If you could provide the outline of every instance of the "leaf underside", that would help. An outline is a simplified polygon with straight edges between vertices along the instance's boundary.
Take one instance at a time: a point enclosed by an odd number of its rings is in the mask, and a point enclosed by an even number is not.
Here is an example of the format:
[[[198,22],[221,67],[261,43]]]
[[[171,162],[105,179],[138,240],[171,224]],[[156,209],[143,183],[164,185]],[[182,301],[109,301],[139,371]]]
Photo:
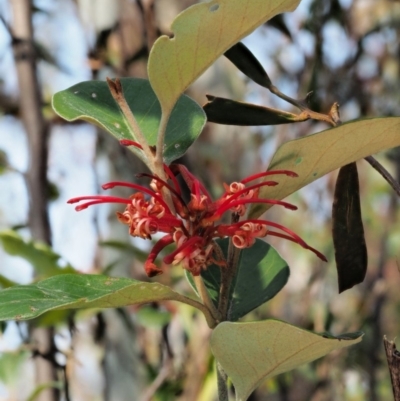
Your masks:
[[[330,172],[336,169],[365,157],[393,147],[400,146],[400,117],[388,117],[361,120],[350,122],[322,132],[284,143],[274,155],[268,167],[268,171],[284,169],[292,171],[299,175],[295,178],[279,175],[272,178],[280,184],[274,187],[265,187],[260,190],[259,198],[274,199],[282,199]],[[249,215],[254,219],[269,209],[270,205],[255,205],[251,207]]]
[[[170,111],[182,92],[205,71],[214,61],[241,39],[249,34],[256,28],[279,13],[295,10],[300,0],[253,0],[249,1],[237,0],[211,0],[189,7],[176,17],[171,26],[173,37],[162,36],[155,42],[150,54],[148,66],[148,73],[150,81],[164,111]]]
[[[361,339],[362,333],[354,333],[338,337],[316,334],[277,320],[268,320],[259,322],[243,323],[222,322],[214,330],[211,337],[211,348],[214,355],[232,381],[236,391],[237,401],[246,401],[250,395],[265,379],[291,370],[303,364],[308,363],[321,357],[334,350],[340,349],[358,343]]]

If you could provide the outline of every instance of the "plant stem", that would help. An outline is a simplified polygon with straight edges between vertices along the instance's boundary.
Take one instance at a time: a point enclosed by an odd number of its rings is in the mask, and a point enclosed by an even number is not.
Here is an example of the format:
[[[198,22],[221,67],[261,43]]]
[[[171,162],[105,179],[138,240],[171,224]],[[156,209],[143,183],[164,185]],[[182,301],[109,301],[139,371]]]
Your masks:
[[[231,286],[233,280],[237,273],[240,254],[240,250],[234,246],[231,238],[230,237],[229,242],[227,260],[227,266],[220,269],[221,273],[221,284],[220,289],[218,310],[221,317],[222,321],[228,320],[228,310],[230,301],[229,296]],[[231,222],[234,223],[238,222],[239,218],[238,214],[232,214]]]
[[[164,146],[165,140],[165,135],[167,127],[167,126],[171,113],[172,110],[162,110],[162,113],[160,123],[158,130],[156,148],[156,162],[162,165],[163,161]]]
[[[174,300],[187,304],[196,308],[200,310],[204,314],[209,327],[214,329],[217,325],[218,321],[207,306],[200,302],[188,297],[178,293],[176,293],[174,299]]]
[[[201,275],[197,276],[193,276],[195,284],[201,299],[212,315],[216,321],[216,323],[219,323],[220,319],[220,315],[216,308],[215,308],[214,304],[209,295],[208,291],[205,286],[204,282],[201,276]]]
[[[217,360],[216,362],[217,375],[218,395],[218,400],[221,401],[229,401],[229,396],[228,391],[227,380],[228,378],[226,374]]]
[[[126,119],[133,138],[139,142],[147,159],[146,163],[152,172],[154,172],[154,164],[155,158],[154,151],[150,147],[139,126],[124,96],[121,81],[117,78],[114,80],[107,78],[107,83],[111,93],[114,99],[120,108],[123,114]]]

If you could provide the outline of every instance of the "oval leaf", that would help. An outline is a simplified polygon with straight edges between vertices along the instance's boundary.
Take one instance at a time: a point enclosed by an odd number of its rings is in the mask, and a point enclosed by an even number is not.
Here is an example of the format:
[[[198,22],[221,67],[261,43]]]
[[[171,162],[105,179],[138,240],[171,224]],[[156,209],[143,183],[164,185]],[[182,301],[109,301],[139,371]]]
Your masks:
[[[258,239],[251,248],[247,248],[242,251],[240,256],[237,276],[232,284],[230,291],[230,302],[228,318],[231,321],[235,321],[242,317],[251,311],[274,297],[286,284],[290,273],[289,267],[276,250],[270,245]],[[219,290],[221,282],[220,267],[211,264],[206,270],[202,271],[201,275],[213,301],[216,307],[218,307],[219,297]],[[227,254],[229,239],[221,239],[217,241],[226,257]],[[192,286],[196,291],[191,274],[186,274]]]
[[[355,285],[363,282],[366,273],[368,260],[361,212],[358,175],[356,163],[352,163],[341,168],[336,183],[332,214],[332,224],[333,240],[335,251],[336,268],[338,273],[339,293],[351,288]]]
[[[52,105],[57,114],[68,121],[74,121],[80,119],[97,124],[115,136],[118,140],[125,139],[133,139],[124,116],[110,93],[107,83],[102,81],[86,81],[73,86],[54,95]],[[198,137],[206,121],[205,113],[198,104],[187,96],[181,95],[172,113],[167,126],[165,141],[164,159],[167,164],[182,156]],[[156,96],[153,91],[148,80],[133,78],[121,78],[124,95],[149,145],[154,146],[157,140],[157,134],[161,116],[161,108]],[[134,148],[134,152],[143,159],[143,153]]]
[[[126,278],[118,278],[99,275],[66,275],[52,277],[32,285],[16,286],[0,291],[0,320],[25,320],[34,318],[50,310],[93,308],[115,308],[135,304],[139,304],[169,300],[179,301],[196,307],[197,302],[180,294],[161,284],[145,282]]]
[[[284,169],[296,172],[300,176],[296,178],[278,175],[272,178],[280,184],[274,187],[265,187],[260,190],[260,198],[282,199],[326,174],[338,168],[384,150],[395,147],[400,145],[400,117],[389,117],[387,118],[378,118],[355,121],[315,134],[284,143],[277,151],[271,160],[268,170],[275,170]],[[250,215],[253,219],[264,213],[271,206],[265,205],[254,205],[250,211]]]
[[[177,16],[171,27],[174,36],[171,39],[164,35],[155,42],[150,54],[148,66],[148,73],[151,84],[165,112],[170,111],[179,97],[191,83],[205,71],[217,58],[260,25],[277,14],[294,10],[300,1],[296,0],[254,0],[250,1],[236,0],[211,0],[190,7]]]
[[[250,50],[242,43],[240,42],[233,46],[227,51],[224,54],[238,69],[248,77],[261,86],[269,89],[272,83],[268,75],[260,63]]]
[[[303,118],[292,113],[281,110],[266,107],[232,100],[213,96],[207,95],[209,102],[203,106],[208,121],[220,124],[243,126],[259,126],[285,124],[308,120],[308,116]]]
[[[214,329],[211,338],[211,348],[214,355],[232,381],[235,388],[238,401],[245,401],[250,395],[265,379],[291,370],[301,365],[317,359],[334,350],[343,348],[361,341],[361,332],[342,336],[337,338],[330,336],[316,334],[277,320],[267,320],[262,322],[240,323],[223,322]]]

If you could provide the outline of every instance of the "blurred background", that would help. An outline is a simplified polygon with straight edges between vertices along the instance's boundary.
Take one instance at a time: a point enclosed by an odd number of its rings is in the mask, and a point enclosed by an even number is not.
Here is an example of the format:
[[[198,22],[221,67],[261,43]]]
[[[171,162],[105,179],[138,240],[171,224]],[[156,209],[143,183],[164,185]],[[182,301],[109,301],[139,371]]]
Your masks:
[[[106,205],[77,213],[66,201],[73,196],[101,193],[100,185],[115,178],[133,182],[136,173],[146,170],[142,163],[105,132],[85,123],[64,123],[51,109],[52,94],[84,80],[121,76],[146,77],[146,64],[151,46],[160,34],[168,34],[173,17],[195,2],[190,0],[0,0],[0,230],[0,285],[5,288],[16,283],[26,284],[56,273],[51,269],[44,269],[34,256],[57,258],[56,270],[70,265],[82,273],[100,273],[146,280],[142,265],[148,244],[129,237],[126,228],[115,221],[115,209]],[[339,295],[331,234],[331,212],[336,173],[329,174],[288,198],[300,208],[293,213],[272,208],[266,216],[289,227],[330,259],[326,264],[293,243],[270,240],[292,268],[288,285],[273,300],[248,315],[245,320],[277,318],[310,330],[337,334],[360,330],[366,333],[362,342],[352,348],[333,353],[313,363],[266,381],[251,397],[251,401],[389,401],[393,399],[382,340],[384,334],[391,340],[400,334],[400,296],[398,199],[387,183],[364,161],[359,162],[361,200],[369,259],[366,282]],[[210,332],[202,316],[187,306],[169,302],[116,310],[67,311],[49,313],[31,323],[8,322],[0,327],[0,400],[147,401],[216,401],[214,362],[208,344]],[[294,98],[303,98],[312,90],[311,109],[327,113],[333,102],[340,102],[342,121],[367,117],[400,115],[400,2],[384,0],[303,0],[295,12],[276,17],[244,40],[281,91]],[[216,197],[221,193],[223,184],[266,169],[269,159],[282,142],[329,128],[322,123],[310,122],[274,127],[237,127],[208,124],[198,140],[181,161],[199,176]],[[221,58],[188,90],[188,94],[203,105],[206,93],[292,111],[293,107],[244,77],[227,59]],[[180,269],[167,267],[157,280],[184,292],[191,292]],[[396,149],[376,156],[398,181],[400,177],[400,151]],[[37,241],[52,247],[60,258],[51,253],[48,247],[35,245]]]

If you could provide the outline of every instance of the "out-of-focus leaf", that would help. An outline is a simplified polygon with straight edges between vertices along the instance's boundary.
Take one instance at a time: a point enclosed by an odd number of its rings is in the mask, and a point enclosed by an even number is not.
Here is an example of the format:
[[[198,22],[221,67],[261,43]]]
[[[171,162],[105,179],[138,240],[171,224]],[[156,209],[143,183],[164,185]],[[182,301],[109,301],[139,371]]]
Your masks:
[[[179,97],[191,83],[199,77],[217,58],[260,25],[280,13],[294,10],[299,3],[299,0],[254,0],[250,1],[236,0],[213,0],[197,4],[188,8],[176,17],[171,26],[174,37],[161,36],[155,43],[150,54],[148,66],[148,73],[151,84],[161,104],[163,112],[171,111]]]
[[[164,311],[156,309],[150,306],[144,306],[137,311],[135,315],[139,324],[148,327],[157,327],[161,329],[164,326],[169,323],[171,319],[171,315],[168,311]]]
[[[3,288],[7,288],[11,287],[15,285],[17,285],[17,283],[9,279],[2,275],[0,275],[0,286]]]
[[[17,351],[13,352],[7,352],[1,353],[0,358],[0,380],[3,384],[7,385],[11,385],[17,381],[19,377],[19,372],[21,368],[23,363],[30,357],[30,353],[26,351]]]
[[[54,95],[52,105],[57,114],[68,121],[74,121],[80,119],[99,125],[113,135],[119,140],[124,139],[136,139],[132,135],[124,116],[112,96],[106,82],[100,81],[87,81],[73,86]],[[206,121],[205,113],[199,105],[187,96],[181,95],[173,110],[167,125],[165,141],[164,158],[167,164],[182,156],[198,137]],[[135,117],[149,145],[156,145],[158,129],[161,117],[161,108],[156,96],[148,80],[133,78],[122,78],[121,81],[125,98]],[[144,160],[144,154],[135,148],[129,148]]]
[[[301,117],[295,114],[281,110],[256,105],[213,96],[207,95],[209,102],[204,105],[203,108],[207,116],[207,121],[221,124],[230,125],[245,126],[274,125],[291,123],[308,120],[308,117]]]
[[[332,214],[332,223],[333,239],[335,250],[336,267],[338,273],[339,293],[351,288],[355,285],[363,281],[366,273],[368,260],[361,212],[358,175],[356,163],[351,163],[341,168],[336,183]]]
[[[387,117],[361,120],[350,122],[322,132],[284,143],[274,155],[268,168],[269,171],[283,169],[290,170],[298,174],[297,178],[280,175],[273,176],[274,181],[278,181],[279,185],[272,187],[265,187],[260,190],[259,198],[282,199],[326,174],[347,164],[354,162],[372,154],[400,145],[400,117]],[[270,205],[257,205],[251,206],[250,213],[251,218],[256,218],[266,211]]]
[[[58,62],[57,58],[53,56],[49,50],[41,43],[34,41],[33,44],[38,60],[41,60],[53,66],[59,70],[65,73],[69,73],[69,71]]]
[[[55,310],[93,308],[115,308],[135,304],[140,304],[168,300],[173,300],[186,303],[192,306],[201,308],[204,313],[204,307],[195,301],[178,293],[163,285],[124,278],[118,278],[99,275],[83,275],[77,274],[71,275],[67,274],[55,276],[31,285],[17,286],[0,291],[0,320],[26,320],[34,318],[48,311]],[[211,326],[213,322],[209,320]],[[210,318],[206,315],[206,319]]]
[[[229,320],[235,321],[242,317],[251,311],[274,297],[284,286],[287,282],[290,272],[289,268],[287,264],[273,247],[258,239],[253,246],[242,251],[240,256],[237,275],[232,284],[230,291]],[[210,265],[206,270],[202,271],[201,275],[205,284],[216,307],[218,307],[219,295],[219,291],[221,282],[220,269],[217,265]],[[219,239],[217,242],[226,256],[227,254],[229,239]],[[189,272],[186,276],[194,289],[196,291],[192,275]]]
[[[49,181],[47,183],[47,191],[48,200],[50,201],[54,201],[58,199],[60,195],[59,189],[58,189],[57,185]]]
[[[223,322],[214,329],[211,338],[211,346],[213,354],[220,363],[235,387],[237,401],[246,401],[250,395],[265,379],[291,370],[301,365],[317,359],[334,350],[340,349],[360,342],[362,333],[348,335],[347,339],[339,338],[328,338],[299,328],[277,320],[268,320],[259,322],[243,323]]]
[[[64,274],[71,274],[76,272],[71,265],[61,266],[60,263],[61,257],[57,254],[47,245],[43,243],[31,241],[26,241],[14,231],[9,230],[0,232],[0,241],[5,252],[11,255],[18,256],[29,262],[41,278]]]
[[[0,175],[4,174],[7,170],[9,168],[9,164],[8,157],[5,151],[4,151],[0,149]]]
[[[238,69],[255,82],[264,87],[269,88],[272,84],[272,83],[267,73],[259,62],[249,49],[242,43],[238,42],[227,51],[224,54]]]
[[[45,383],[37,386],[30,395],[27,400],[28,401],[35,401],[42,392],[43,391],[50,388],[55,388],[61,390],[63,389],[63,383],[60,381],[52,381],[54,382]]]
[[[282,14],[280,14],[269,20],[266,24],[267,26],[271,26],[278,30],[288,37],[291,41],[292,40],[292,36],[290,31],[287,27]]]
[[[68,310],[53,310],[48,312],[47,312],[34,319],[33,323],[34,327],[53,327],[67,323],[71,316],[73,315],[74,311]]]

